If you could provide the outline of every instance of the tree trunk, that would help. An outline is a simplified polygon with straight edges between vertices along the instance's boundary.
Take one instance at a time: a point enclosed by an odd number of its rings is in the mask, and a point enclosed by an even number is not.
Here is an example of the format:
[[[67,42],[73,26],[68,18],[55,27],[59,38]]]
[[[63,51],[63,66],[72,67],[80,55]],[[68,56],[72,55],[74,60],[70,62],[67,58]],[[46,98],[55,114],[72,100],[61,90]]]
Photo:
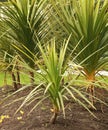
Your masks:
[[[13,84],[14,89],[17,90],[18,89],[16,81],[16,76],[15,78],[14,72],[12,72],[12,76]]]
[[[35,82],[34,77],[34,72],[31,71],[29,72],[30,76],[30,81],[31,85],[34,85],[34,80]]]
[[[95,71],[94,71],[91,73],[90,74],[86,72],[87,80],[89,83],[89,85],[87,89],[89,94],[89,98],[93,106],[94,104],[94,100],[95,92],[94,88],[95,76]]]
[[[55,124],[55,122],[57,118],[58,114],[58,110],[57,107],[53,107],[55,108],[51,110],[53,113],[52,118],[51,116],[50,122],[51,124]]]
[[[53,113],[52,118],[51,116],[50,122],[51,124],[55,124],[55,122],[57,118],[58,113]]]
[[[63,86],[65,81],[64,82],[64,77],[61,82],[62,82],[62,86]]]
[[[17,86],[20,87],[21,87],[20,78],[20,74],[18,66],[16,67],[17,71]]]

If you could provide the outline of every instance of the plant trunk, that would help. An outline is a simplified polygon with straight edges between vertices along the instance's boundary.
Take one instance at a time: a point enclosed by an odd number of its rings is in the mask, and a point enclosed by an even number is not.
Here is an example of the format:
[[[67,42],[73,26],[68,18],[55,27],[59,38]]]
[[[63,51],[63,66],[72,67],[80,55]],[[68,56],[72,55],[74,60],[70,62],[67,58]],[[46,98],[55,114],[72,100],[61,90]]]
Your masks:
[[[16,78],[14,72],[12,72],[12,77],[14,90],[17,90],[18,89],[16,81]]]
[[[17,71],[17,86],[20,87],[21,87],[20,78],[20,74],[18,66],[16,67]]]
[[[90,102],[91,100],[92,105],[94,105],[94,100],[95,92],[94,88],[95,76],[95,71],[94,71],[91,73],[90,74],[86,73],[87,77],[87,81],[90,82],[90,83],[87,90],[88,90],[89,96]]]
[[[64,77],[62,80],[62,87],[64,84]]]
[[[30,76],[30,81],[31,85],[34,85],[34,72],[31,71],[29,72]]]
[[[55,124],[56,119],[57,119],[58,114],[58,110],[55,106],[54,109],[52,109],[53,114],[50,120],[51,125],[52,124]]]
[[[51,116],[50,122],[51,124],[55,124],[55,122],[57,118],[58,113],[53,113],[52,118]]]

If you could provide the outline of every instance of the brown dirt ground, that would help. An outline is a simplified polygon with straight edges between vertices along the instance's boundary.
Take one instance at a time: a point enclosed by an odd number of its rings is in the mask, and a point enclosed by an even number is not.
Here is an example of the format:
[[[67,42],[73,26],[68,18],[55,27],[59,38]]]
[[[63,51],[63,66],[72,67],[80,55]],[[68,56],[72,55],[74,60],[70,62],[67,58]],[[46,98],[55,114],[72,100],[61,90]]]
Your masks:
[[[2,123],[0,123],[0,130],[108,130],[108,107],[106,106],[104,106],[104,113],[103,113],[99,110],[95,111],[94,113],[97,117],[99,119],[96,119],[92,116],[91,116],[89,112],[74,102],[67,102],[68,106],[66,110],[66,117],[64,120],[62,113],[60,113],[55,124],[49,124],[49,122],[51,115],[50,109],[50,105],[48,102],[48,101],[43,103],[42,105],[35,110],[28,116],[27,114],[30,110],[31,109],[33,104],[29,106],[22,109],[21,109],[24,113],[25,114],[21,114],[21,112],[18,112],[15,116],[14,114],[21,102],[18,102],[8,106],[3,107],[4,105],[9,103],[16,99],[22,95],[27,94],[27,92],[22,92],[22,93],[15,95],[11,98],[9,99],[1,105],[0,106],[0,116],[5,115],[9,115],[10,118],[8,119],[4,119]],[[5,95],[0,92],[0,100],[2,100],[4,96]]]

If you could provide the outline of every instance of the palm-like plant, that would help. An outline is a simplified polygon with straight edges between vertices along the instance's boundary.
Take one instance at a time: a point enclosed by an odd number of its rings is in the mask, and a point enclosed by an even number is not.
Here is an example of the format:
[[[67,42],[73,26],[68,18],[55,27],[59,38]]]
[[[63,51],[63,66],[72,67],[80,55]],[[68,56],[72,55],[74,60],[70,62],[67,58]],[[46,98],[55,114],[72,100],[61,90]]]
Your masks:
[[[39,66],[39,67],[43,74],[42,76],[44,80],[46,85],[48,86],[46,87],[45,85],[45,89],[44,93],[46,94],[47,92],[49,96],[50,96],[52,104],[53,104],[53,108],[52,111],[54,114],[51,119],[51,123],[54,123],[58,114],[59,111],[62,106],[63,112],[64,110],[63,97],[64,89],[63,91],[64,87],[64,84],[62,84],[63,76],[64,73],[66,69],[66,63],[64,63],[65,54],[67,46],[68,41],[66,44],[67,45],[63,45],[60,51],[60,52],[59,56],[56,51],[55,43],[54,41],[50,44],[52,45],[46,46],[48,47],[43,49],[39,44],[39,47],[42,54],[42,57],[44,61],[44,66],[40,65]]]
[[[68,57],[66,56],[66,52],[69,40],[69,38],[66,42],[65,40],[64,42],[61,46],[60,51],[58,52],[56,47],[55,40],[52,40],[50,44],[43,46],[39,43],[38,46],[40,50],[40,54],[39,60],[37,57],[37,65],[39,68],[40,72],[36,72],[34,69],[34,71],[38,76],[40,79],[41,83],[34,88],[26,97],[21,105],[17,111],[23,107],[24,105],[33,103],[35,101],[38,99],[38,100],[30,112],[31,112],[39,105],[45,100],[50,100],[52,107],[51,111],[53,114],[50,120],[50,123],[55,123],[57,117],[60,111],[62,110],[64,115],[65,115],[65,106],[64,101],[70,99],[68,98],[73,98],[73,99],[84,107],[90,112],[89,110],[79,98],[75,96],[75,94],[78,95],[90,105],[93,107],[93,105],[87,100],[83,94],[72,86],[72,85],[75,80],[74,78],[69,84],[64,83],[66,82],[64,81],[63,83],[64,76],[65,73],[68,68],[68,62],[70,57]],[[29,85],[22,88],[21,88],[18,92],[28,87],[29,87]]]
[[[64,30],[67,35],[73,34],[72,35],[69,45],[70,50],[73,50],[78,42],[79,42],[79,44],[76,48],[73,54],[74,54],[75,60],[73,61],[77,64],[80,64],[83,68],[84,75],[85,75],[88,81],[90,81],[90,83],[89,90],[92,95],[93,96],[94,90],[94,85],[91,83],[95,82],[95,76],[98,71],[104,67],[104,65],[108,64],[108,56],[104,54],[108,53],[108,9],[108,1],[106,0],[105,0],[102,4],[100,0],[94,1],[96,0],[79,0],[73,1],[69,0],[68,2],[60,0],[59,0],[58,4],[51,0],[53,3],[55,9],[58,14],[58,15],[62,21],[63,22],[61,22],[57,19],[58,22]],[[93,98],[92,96],[91,99],[93,103]]]
[[[47,25],[48,24],[45,24],[47,20],[45,19],[47,15],[46,7],[45,4],[46,0],[42,1],[44,0],[37,1],[39,0],[10,0],[9,3],[10,4],[3,4],[2,6],[3,18],[0,19],[5,23],[5,24],[8,28],[7,34],[5,35],[9,36],[7,37],[13,40],[13,46],[16,47],[17,45],[17,49],[21,54],[23,58],[30,67],[34,68],[35,66],[34,60],[35,58],[35,54],[36,54],[38,50],[37,45],[37,41],[43,39],[47,33],[44,30]],[[30,72],[31,76],[31,82],[33,82],[33,72]],[[19,50],[23,50],[23,52],[21,51]],[[28,56],[28,57],[26,56],[27,54]]]

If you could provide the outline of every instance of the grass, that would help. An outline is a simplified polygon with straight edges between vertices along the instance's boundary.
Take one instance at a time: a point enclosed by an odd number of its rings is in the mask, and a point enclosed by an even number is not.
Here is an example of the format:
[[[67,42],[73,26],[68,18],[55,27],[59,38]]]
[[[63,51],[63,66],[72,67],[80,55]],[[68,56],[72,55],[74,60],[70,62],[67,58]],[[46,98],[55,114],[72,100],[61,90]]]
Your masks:
[[[30,82],[30,78],[28,73],[27,72],[25,73],[26,72],[21,72],[20,76],[21,80],[21,84],[29,84]],[[6,76],[7,78],[7,83],[8,85],[12,85],[12,81],[11,74],[8,72]],[[2,71],[0,74],[0,86],[1,88],[4,84],[4,73]],[[37,76],[36,74],[35,77],[35,82],[37,83],[41,82],[40,81]]]
[[[84,76],[80,75],[80,76],[74,74],[70,74],[66,76],[65,75],[65,79],[68,83],[70,79],[70,81],[73,79],[75,79],[73,83],[73,85],[81,87],[83,87],[87,86],[87,82]],[[23,72],[22,72],[20,76],[21,76],[21,83],[24,84],[29,84],[30,82],[29,74],[26,72],[27,73]],[[97,80],[104,84],[104,83],[107,84],[108,87],[108,76],[101,76],[103,77],[99,76],[96,76],[96,80]],[[0,87],[4,85],[4,74],[2,71],[0,74]],[[7,73],[7,84],[12,85],[12,81],[10,73]],[[41,81],[39,80],[37,75],[35,73],[35,82],[38,83]]]
[[[4,73],[2,71],[0,74],[0,86],[1,88],[4,84]],[[12,83],[12,82],[11,78],[9,74],[7,74],[7,82],[10,86]]]
[[[73,79],[75,79],[73,83],[74,86],[82,87],[86,87],[88,83],[87,82],[86,78],[81,74],[80,75],[76,74],[78,75],[72,74],[68,74],[70,75],[65,76],[65,80],[68,82],[72,80]],[[100,82],[101,84],[107,86],[104,88],[108,89],[108,76],[96,76],[96,81]],[[101,87],[103,87],[102,85]]]

